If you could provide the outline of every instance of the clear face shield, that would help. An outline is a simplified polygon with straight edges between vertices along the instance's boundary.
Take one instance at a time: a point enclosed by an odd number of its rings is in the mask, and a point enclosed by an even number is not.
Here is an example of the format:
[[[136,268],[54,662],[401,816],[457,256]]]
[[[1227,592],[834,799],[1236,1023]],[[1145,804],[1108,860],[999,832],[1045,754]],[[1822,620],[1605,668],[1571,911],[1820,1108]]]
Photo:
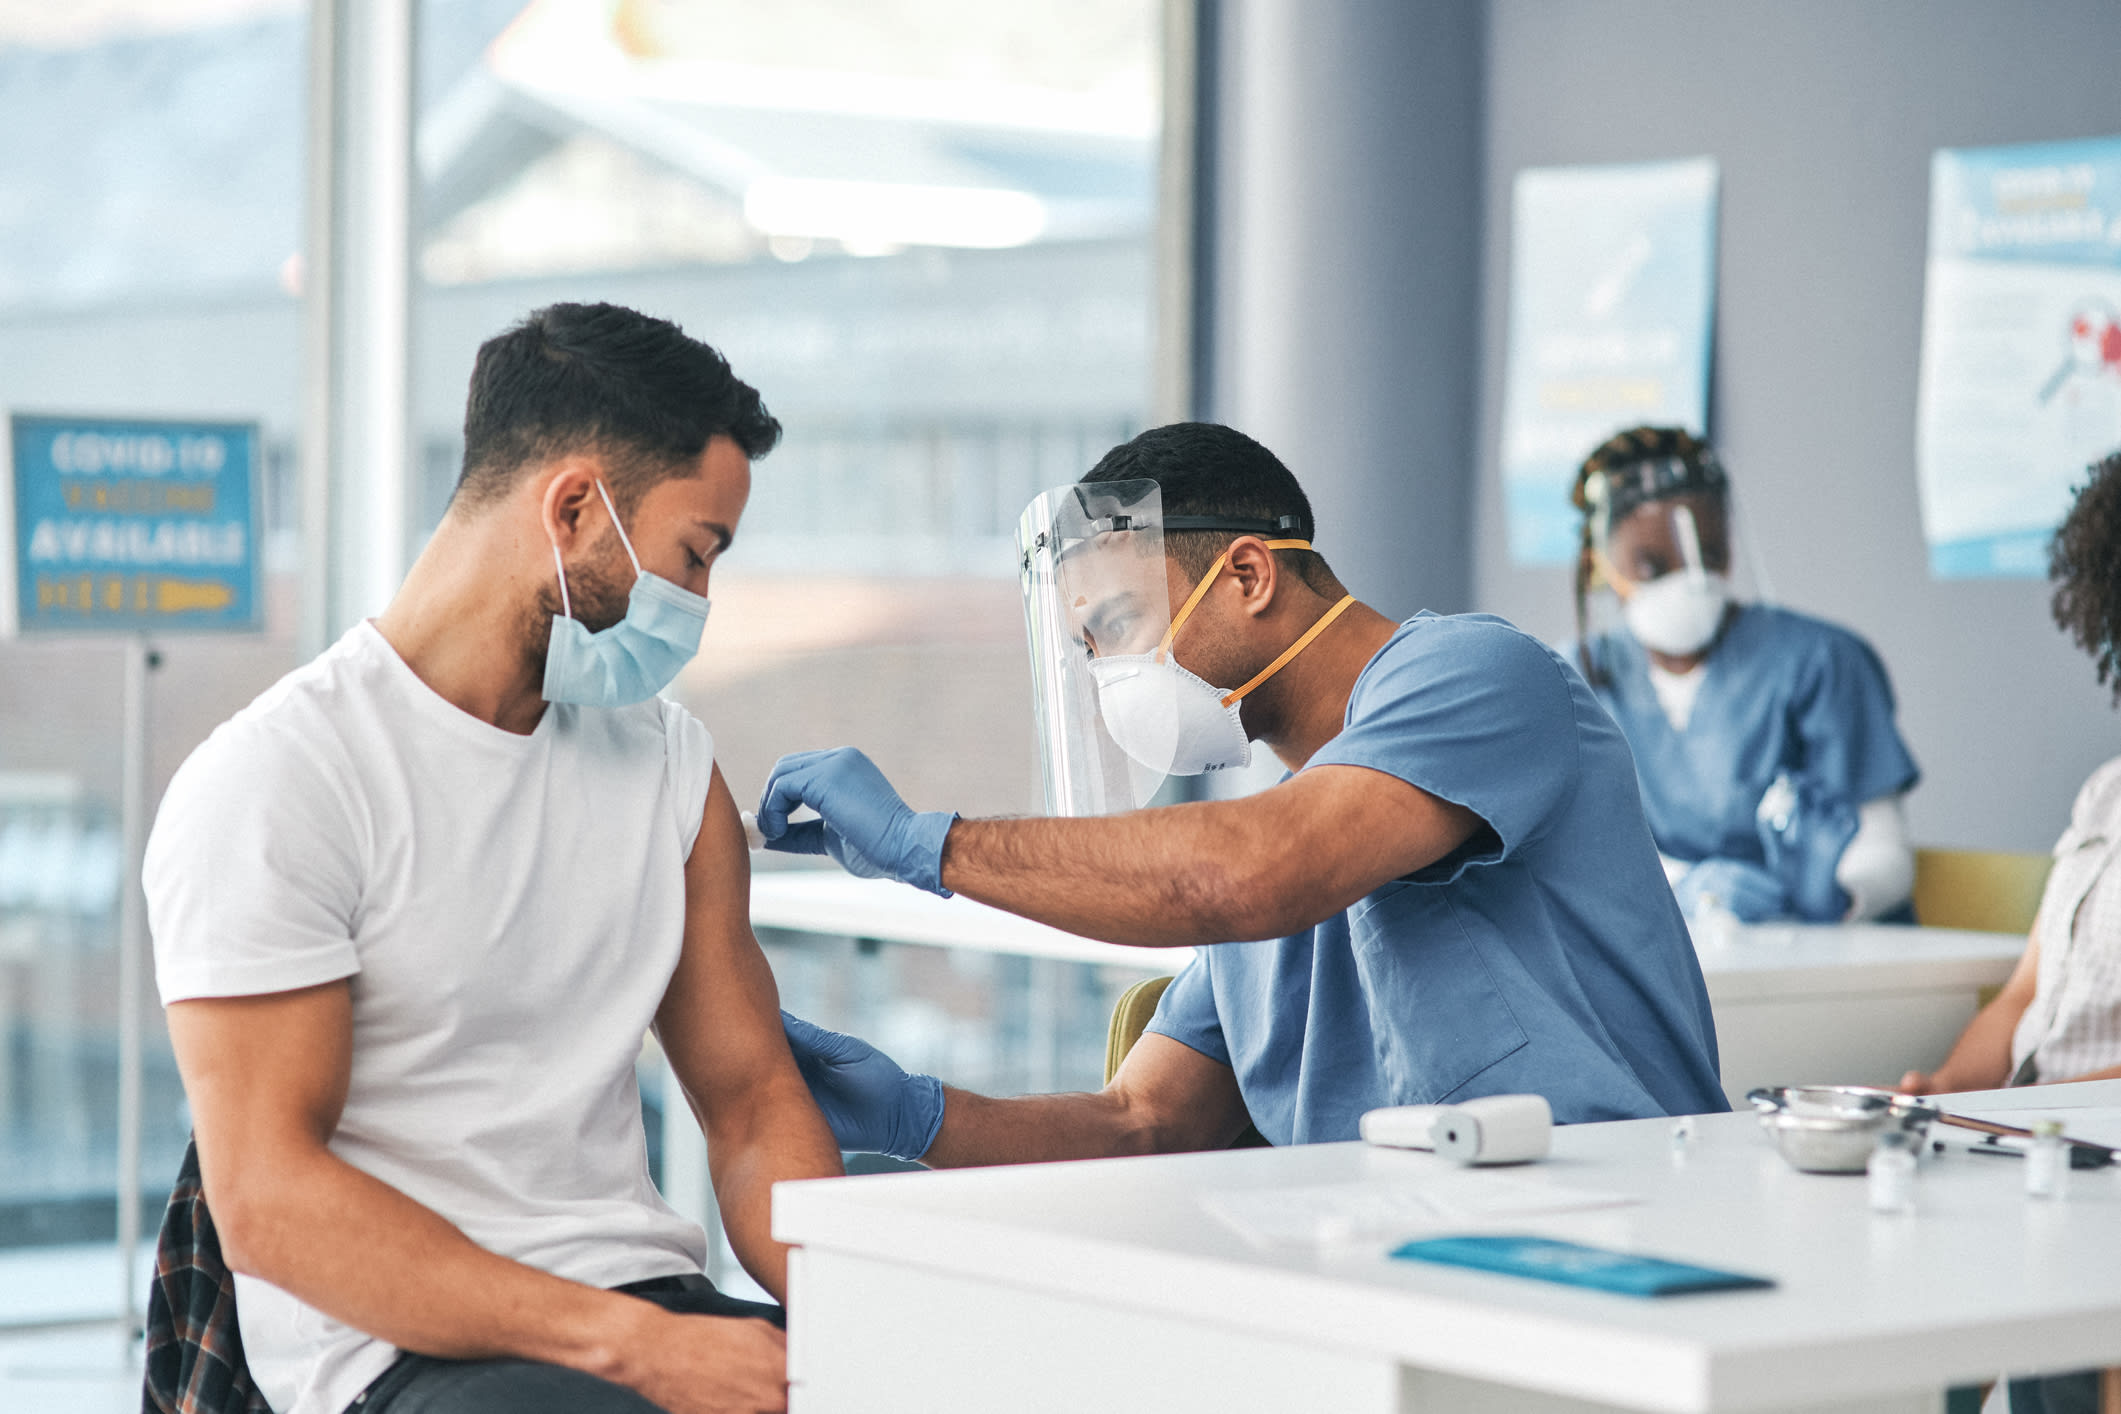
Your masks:
[[[1675,458],[1637,462],[1591,478],[1585,489],[1590,505],[1590,536],[1596,584],[1609,590],[1625,628],[1646,648],[1674,657],[1693,656],[1711,646],[1734,599],[1772,597],[1757,571],[1742,554],[1731,491],[1719,467],[1706,472]]]
[[[1251,758],[1240,702],[1323,630],[1353,598],[1346,599],[1252,680],[1229,690],[1208,683],[1178,662],[1173,643],[1222,571],[1220,557],[1175,605],[1164,552],[1166,531],[1220,531],[1263,536],[1268,550],[1310,548],[1295,516],[1272,521],[1216,516],[1166,516],[1157,482],[1142,480],[1065,486],[1036,498],[1019,519],[1018,544],[1047,807],[1055,815],[1100,815],[1147,806],[1170,777],[1244,766]]]
[[[1147,750],[1140,759],[1122,748],[1106,725],[1100,706],[1099,657],[1126,661],[1154,655],[1169,635],[1172,608],[1163,546],[1164,532],[1160,487],[1152,480],[1065,486],[1035,498],[1018,521],[1018,552],[1032,670],[1036,723],[1049,813],[1070,817],[1117,813],[1146,806],[1170,776],[1169,765]]]

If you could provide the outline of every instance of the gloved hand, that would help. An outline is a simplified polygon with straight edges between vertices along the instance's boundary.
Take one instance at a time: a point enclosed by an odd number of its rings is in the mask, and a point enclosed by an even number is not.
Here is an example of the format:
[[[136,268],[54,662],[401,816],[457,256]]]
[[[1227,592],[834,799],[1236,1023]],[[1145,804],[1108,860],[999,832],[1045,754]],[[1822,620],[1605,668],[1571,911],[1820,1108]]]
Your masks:
[[[890,877],[945,897],[951,896],[940,880],[942,850],[948,831],[958,817],[952,812],[916,812],[908,808],[877,767],[859,749],[843,748],[787,754],[776,763],[761,797],[756,823],[769,851],[829,855],[856,877]],[[821,819],[790,824],[788,814],[804,804],[817,811]]]
[[[934,1076],[910,1074],[884,1054],[858,1038],[822,1028],[782,1010],[781,1015],[785,1033],[801,1073],[843,1151],[880,1153],[908,1161],[918,1161],[932,1144],[943,1118],[944,1102],[941,1084]]]
[[[1810,922],[1836,922],[1847,916],[1853,901],[1835,877],[1842,855],[1858,831],[1859,818],[1856,807],[1840,792],[1802,775],[1784,771],[1770,784],[1756,811],[1756,825],[1767,869],[1783,883],[1785,913]]]
[[[1758,922],[1783,916],[1787,911],[1784,887],[1776,876],[1756,865],[1744,861],[1721,857],[1702,860],[1692,866],[1673,887],[1684,914],[1692,919],[1710,896],[1745,923]]]

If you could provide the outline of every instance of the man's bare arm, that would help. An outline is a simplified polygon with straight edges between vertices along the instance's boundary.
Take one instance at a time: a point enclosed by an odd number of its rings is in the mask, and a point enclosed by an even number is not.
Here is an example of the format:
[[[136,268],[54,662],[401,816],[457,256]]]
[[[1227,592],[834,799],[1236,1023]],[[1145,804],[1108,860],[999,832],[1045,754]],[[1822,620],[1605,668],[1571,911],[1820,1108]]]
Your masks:
[[[947,1087],[943,1122],[923,1162],[933,1167],[959,1167],[1227,1148],[1250,1122],[1232,1070],[1161,1034],[1143,1034],[1107,1088],[1097,1093],[1042,1095],[997,1099]]]
[[[675,1317],[646,1302],[569,1282],[483,1250],[437,1213],[335,1156],[327,1146],[344,1104],[351,1067],[352,1008],[349,984],[341,981],[290,993],[177,1002],[168,1008],[172,1039],[192,1109],[207,1197],[230,1266],[280,1287],[319,1310],[401,1348],[452,1359],[515,1356],[580,1369],[638,1390],[667,1409],[689,1413],[781,1407],[783,1347],[778,1333],[762,1323]]]
[[[776,1181],[841,1174],[839,1150],[800,1077],[781,1027],[777,986],[749,924],[750,858],[736,806],[717,767],[712,777],[701,828],[686,867],[687,908],[684,952],[656,1020],[657,1035],[705,1133],[715,1192],[732,1246],[748,1272],[776,1297],[785,1300],[786,1248],[770,1236],[770,1188]]]
[[[1199,803],[1090,819],[960,820],[951,826],[943,851],[942,882],[959,894],[1085,936],[1132,945],[1175,946],[1280,937],[1310,927],[1386,883],[1446,858],[1486,826],[1477,814],[1384,773],[1357,766],[1326,765],[1311,768],[1267,791],[1236,801]]]

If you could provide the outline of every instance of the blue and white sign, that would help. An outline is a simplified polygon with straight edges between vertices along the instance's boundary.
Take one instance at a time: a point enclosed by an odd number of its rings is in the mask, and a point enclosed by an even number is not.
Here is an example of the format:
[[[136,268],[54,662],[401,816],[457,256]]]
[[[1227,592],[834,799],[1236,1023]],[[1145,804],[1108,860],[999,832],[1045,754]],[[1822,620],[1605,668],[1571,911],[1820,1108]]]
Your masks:
[[[1526,566],[1573,562],[1579,545],[1579,517],[1568,501],[1574,476],[1584,457],[1614,432],[1639,424],[1678,425],[1705,432],[1714,318],[1718,166],[1711,157],[1649,164],[1532,169],[1519,172],[1514,185],[1509,328],[1500,457],[1511,559]]]
[[[10,520],[6,544],[13,560],[0,591],[0,629],[25,633],[253,631],[261,626],[258,547],[260,443],[254,424],[13,415],[4,509]]]
[[[1937,151],[1932,162],[1930,223],[1917,433],[1917,460],[1923,520],[1933,577],[2044,577],[2049,542],[2089,464],[2121,448],[2121,137],[1993,148]]]

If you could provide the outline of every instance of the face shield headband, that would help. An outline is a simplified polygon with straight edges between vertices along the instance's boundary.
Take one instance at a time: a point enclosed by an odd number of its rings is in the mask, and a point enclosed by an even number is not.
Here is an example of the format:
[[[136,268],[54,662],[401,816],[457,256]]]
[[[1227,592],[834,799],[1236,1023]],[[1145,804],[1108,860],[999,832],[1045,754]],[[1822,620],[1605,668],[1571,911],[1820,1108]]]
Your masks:
[[[1585,496],[1596,538],[1602,542],[1610,529],[1642,505],[1689,494],[1705,494],[1727,499],[1730,481],[1715,454],[1704,448],[1695,459],[1673,456],[1648,458],[1589,475],[1585,485]]]

